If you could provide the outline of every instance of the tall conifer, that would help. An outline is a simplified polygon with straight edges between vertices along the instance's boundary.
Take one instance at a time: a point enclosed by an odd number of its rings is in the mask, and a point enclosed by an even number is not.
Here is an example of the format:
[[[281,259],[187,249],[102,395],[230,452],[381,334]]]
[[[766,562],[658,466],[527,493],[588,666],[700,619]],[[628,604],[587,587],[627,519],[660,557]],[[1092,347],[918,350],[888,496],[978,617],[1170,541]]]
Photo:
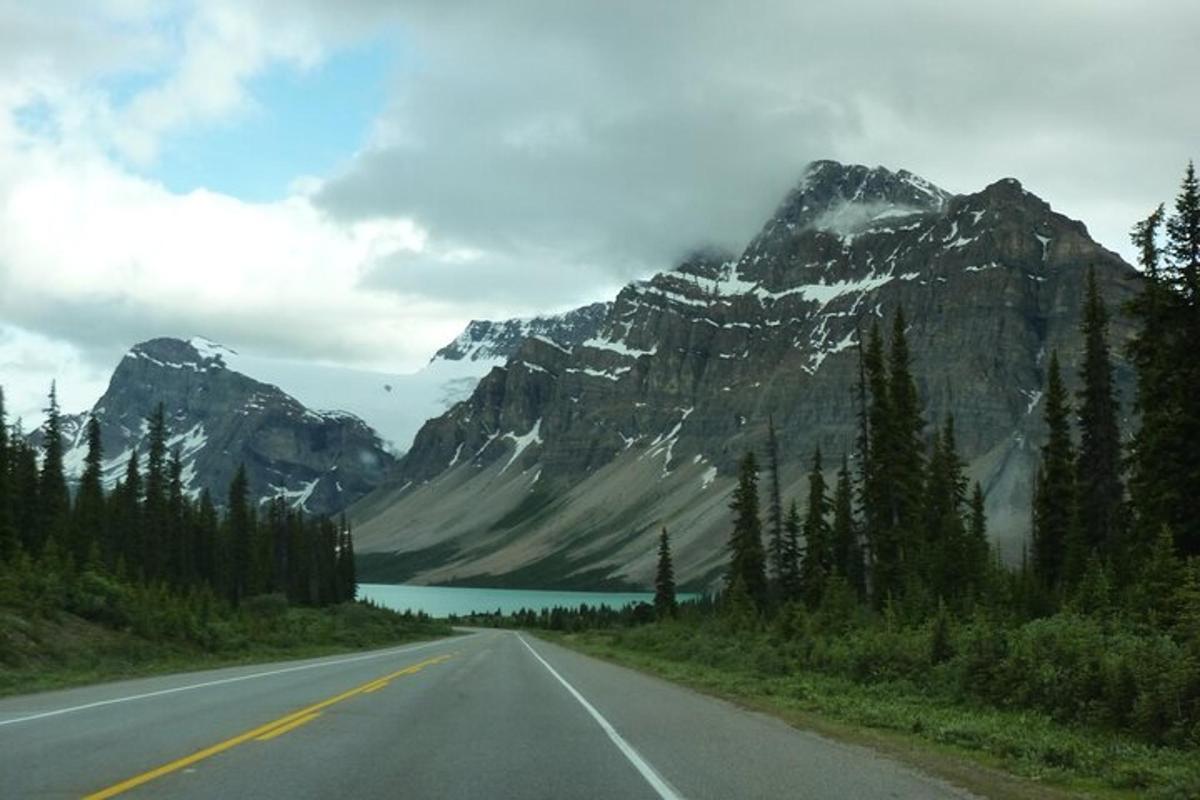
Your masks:
[[[776,590],[780,588],[786,568],[785,537],[782,501],[780,488],[778,442],[773,418],[768,418],[767,464],[768,498],[767,518],[769,535],[769,557],[770,579]]]
[[[827,580],[833,572],[833,546],[828,518],[829,504],[820,448],[816,447],[814,453],[809,478],[809,494],[803,528],[805,544],[801,572],[801,581],[804,597],[809,606],[814,608],[820,604]]]
[[[655,581],[655,591],[654,604],[658,617],[661,619],[675,616],[677,612],[676,589],[668,533],[665,525],[661,530],[659,538],[658,557]]]
[[[734,525],[730,540],[731,563],[726,579],[727,587],[731,589],[738,580],[760,611],[765,607],[767,599],[767,584],[758,491],[758,469],[757,462],[752,452],[747,452],[739,465],[739,479],[730,506],[734,516]]]
[[[59,546],[65,546],[69,533],[70,500],[64,472],[61,410],[58,403],[56,385],[52,383],[43,431],[42,461],[38,497],[40,505],[40,529],[36,533],[35,552],[40,552],[42,544],[50,538],[54,538]]]
[[[1046,444],[1042,447],[1033,502],[1032,569],[1043,588],[1053,591],[1059,590],[1068,574],[1075,580],[1082,576],[1087,554],[1086,549],[1075,544],[1072,527],[1075,523],[1076,499],[1076,459],[1070,433],[1070,401],[1062,379],[1057,351],[1053,351],[1049,362],[1044,417],[1048,433]],[[1068,563],[1068,549],[1072,554]]]

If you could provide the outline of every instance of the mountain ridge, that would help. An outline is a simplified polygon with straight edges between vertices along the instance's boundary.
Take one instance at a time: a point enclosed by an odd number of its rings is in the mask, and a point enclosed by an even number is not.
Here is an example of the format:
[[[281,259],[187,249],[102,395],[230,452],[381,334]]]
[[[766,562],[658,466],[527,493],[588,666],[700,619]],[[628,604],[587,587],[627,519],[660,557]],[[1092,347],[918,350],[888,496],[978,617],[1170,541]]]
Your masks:
[[[816,161],[736,259],[700,256],[620,290],[597,335],[568,349],[527,338],[505,365],[488,372],[471,397],[426,424],[386,485],[353,507],[360,549],[383,573],[416,581],[510,583],[560,567],[559,584],[647,586],[653,569],[653,533],[661,523],[673,528],[680,579],[702,583],[721,571],[727,514],[724,504],[736,459],[747,447],[761,448],[768,416],[780,426],[787,494],[803,497],[803,468],[817,443],[834,460],[852,452],[856,430],[852,388],[857,379],[856,344],[863,326],[905,307],[918,382],[929,420],[954,413],[971,474],[983,482],[996,541],[1011,559],[1019,551],[1041,421],[1038,414],[1046,354],[1055,348],[1070,372],[1080,352],[1078,321],[1085,267],[1094,267],[1106,298],[1114,308],[1135,291],[1136,271],[1089,238],[1085,226],[1056,212],[1013,179],[1001,179],[972,194],[953,195],[910,173]],[[1129,399],[1133,380],[1126,364],[1118,363],[1118,384]],[[1114,352],[1130,331],[1120,318],[1114,320]]]

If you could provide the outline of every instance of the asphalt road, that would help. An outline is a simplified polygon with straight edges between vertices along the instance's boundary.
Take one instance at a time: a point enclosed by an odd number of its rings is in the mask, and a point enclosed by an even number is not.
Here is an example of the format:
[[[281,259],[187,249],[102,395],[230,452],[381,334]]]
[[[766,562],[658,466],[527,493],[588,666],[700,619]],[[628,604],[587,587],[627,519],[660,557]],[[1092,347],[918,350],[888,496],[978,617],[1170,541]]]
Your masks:
[[[346,800],[381,798],[543,798],[547,800],[669,798],[963,798],[968,794],[861,748],[837,743],[715,699],[512,632],[484,631],[436,642],[350,656],[189,673],[0,700],[0,798],[336,798]]]

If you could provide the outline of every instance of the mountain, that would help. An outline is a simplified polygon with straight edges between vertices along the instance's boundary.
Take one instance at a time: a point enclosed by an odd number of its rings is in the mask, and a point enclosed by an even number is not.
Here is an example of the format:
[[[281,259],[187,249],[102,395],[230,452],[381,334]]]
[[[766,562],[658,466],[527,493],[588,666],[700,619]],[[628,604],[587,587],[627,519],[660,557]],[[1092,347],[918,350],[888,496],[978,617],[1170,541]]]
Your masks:
[[[501,321],[472,320],[457,338],[436,352],[430,364],[442,361],[498,361],[502,363],[515,353],[525,339],[538,336],[568,347],[573,347],[592,337],[603,323],[611,307],[611,303],[598,302],[560,314],[527,318],[518,318]]]
[[[470,396],[479,380],[495,366],[503,365],[526,337],[539,335],[571,346],[595,335],[608,310],[608,303],[598,303],[555,315],[497,321],[472,320],[457,338],[439,350],[423,368],[410,374],[395,374],[297,361],[241,355],[226,349],[223,358],[228,367],[278,386],[310,408],[337,409],[356,415],[372,426],[395,454],[404,452],[423,423]]]
[[[622,289],[594,337],[569,347],[528,337],[503,367],[492,368],[470,397],[424,425],[387,483],[352,508],[364,578],[527,586],[649,586],[653,576],[655,532],[664,524],[671,530],[677,577],[690,587],[710,584],[724,569],[735,461],[748,449],[762,450],[769,417],[779,429],[784,495],[803,499],[807,463],[818,444],[833,467],[853,451],[856,432],[859,331],[877,321],[888,333],[895,310],[904,308],[916,377],[927,420],[955,415],[960,451],[985,490],[991,534],[1005,556],[1018,558],[1028,527],[1032,472],[1044,433],[1040,410],[1048,354],[1057,348],[1067,374],[1074,379],[1082,349],[1079,325],[1087,270],[1094,266],[1101,291],[1113,310],[1137,290],[1136,271],[1091,239],[1084,225],[1062,215],[1009,178],[969,195],[952,195],[910,172],[816,161],[738,257],[700,251],[668,271]],[[1128,364],[1117,362],[1117,383],[1127,411],[1134,387]],[[1110,331],[1116,355],[1132,330],[1118,314]]]
[[[280,389],[232,369],[228,362],[236,359],[234,352],[203,339],[158,338],[136,345],[120,361],[103,396],[89,412],[64,418],[65,464],[69,477],[81,475],[86,451],[86,424],[93,417],[99,420],[105,455],[103,481],[109,489],[121,478],[131,453],[136,449],[144,459],[148,416],[163,402],[170,434],[168,449],[180,449],[185,489],[194,495],[206,488],[219,505],[240,462],[245,464],[251,495],[262,500],[282,496],[294,506],[315,513],[336,513],[380,484],[395,462],[370,426],[349,413],[312,411]]]

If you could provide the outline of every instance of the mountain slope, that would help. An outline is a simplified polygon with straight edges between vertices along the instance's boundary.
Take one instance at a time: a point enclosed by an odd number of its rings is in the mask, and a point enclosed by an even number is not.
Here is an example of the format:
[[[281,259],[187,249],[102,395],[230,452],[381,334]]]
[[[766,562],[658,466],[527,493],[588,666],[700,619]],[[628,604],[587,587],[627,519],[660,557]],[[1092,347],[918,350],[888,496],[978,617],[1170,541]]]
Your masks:
[[[285,497],[293,506],[315,513],[336,513],[378,485],[395,462],[372,429],[357,417],[345,413],[312,411],[274,385],[263,383],[230,368],[225,361],[234,358],[232,352],[203,339],[184,340],[161,338],[139,343],[126,354],[115,370],[107,390],[91,411],[64,419],[66,473],[75,479],[82,473],[86,446],[86,424],[92,416],[99,420],[105,455],[103,481],[109,489],[122,477],[132,451],[145,455],[148,416],[163,402],[170,436],[167,448],[180,450],[185,490],[194,495],[206,488],[219,505],[240,462],[245,464],[253,498]]]
[[[1048,352],[1055,348],[1072,375],[1082,350],[1078,329],[1086,269],[1094,266],[1103,293],[1114,308],[1137,289],[1134,270],[1090,239],[1083,224],[1064,217],[1009,178],[970,195],[954,196],[907,172],[816,161],[738,259],[700,252],[669,271],[622,289],[596,337],[569,348],[528,338],[505,366],[491,370],[468,399],[424,426],[388,484],[353,507],[366,573],[422,581],[546,585],[649,584],[654,562],[653,533],[661,523],[672,529],[677,575],[699,585],[722,571],[735,460],[748,448],[762,449],[768,417],[779,426],[786,494],[802,495],[802,476],[813,447],[820,445],[831,463],[852,452],[855,435],[858,331],[904,307],[918,385],[929,420],[953,414],[971,474],[983,482],[993,537],[1010,557],[1018,552],[1027,526],[1032,469],[1041,438],[1040,401]],[[1117,377],[1124,399],[1132,398],[1131,373],[1119,363]],[[1130,330],[1119,317],[1112,327],[1116,353]]]

